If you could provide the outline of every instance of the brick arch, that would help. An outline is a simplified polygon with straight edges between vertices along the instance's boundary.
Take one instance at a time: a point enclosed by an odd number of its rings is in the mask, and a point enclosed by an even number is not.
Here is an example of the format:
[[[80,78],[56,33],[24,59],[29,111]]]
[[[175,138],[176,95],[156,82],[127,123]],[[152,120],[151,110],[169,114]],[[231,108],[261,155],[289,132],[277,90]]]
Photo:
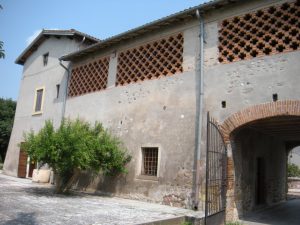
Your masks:
[[[300,100],[284,100],[282,101],[272,102],[256,105],[251,106],[233,114],[226,119],[220,127],[224,137],[225,142],[229,142],[231,133],[236,129],[241,126],[253,121],[267,118],[277,116],[284,116],[288,115],[295,116],[300,116]]]

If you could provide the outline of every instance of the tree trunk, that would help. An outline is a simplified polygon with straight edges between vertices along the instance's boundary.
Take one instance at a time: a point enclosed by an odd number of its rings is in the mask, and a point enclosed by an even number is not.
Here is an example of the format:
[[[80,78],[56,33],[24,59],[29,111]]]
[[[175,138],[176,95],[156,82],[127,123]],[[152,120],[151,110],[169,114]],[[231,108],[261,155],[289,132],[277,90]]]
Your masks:
[[[73,170],[72,173],[67,174],[63,177],[55,173],[55,184],[56,188],[55,189],[56,193],[68,193],[74,183],[75,180],[77,180],[80,174],[80,170],[76,168],[76,169]]]

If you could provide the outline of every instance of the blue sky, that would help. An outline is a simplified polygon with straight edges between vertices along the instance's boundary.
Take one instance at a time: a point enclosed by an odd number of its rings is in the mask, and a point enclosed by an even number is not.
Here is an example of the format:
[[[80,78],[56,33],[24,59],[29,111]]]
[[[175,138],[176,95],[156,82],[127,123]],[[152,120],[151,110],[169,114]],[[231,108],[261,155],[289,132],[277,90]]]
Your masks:
[[[22,71],[22,66],[15,64],[14,61],[18,57],[28,44],[41,29],[69,29],[73,28],[96,37],[102,39],[112,36],[168,15],[199,4],[203,3],[205,0],[108,0],[87,0],[83,1],[65,0],[53,0],[49,1],[43,0],[0,0],[3,10],[0,11],[0,40],[4,41],[4,47],[6,56],[5,59],[0,59],[0,97],[17,99]]]

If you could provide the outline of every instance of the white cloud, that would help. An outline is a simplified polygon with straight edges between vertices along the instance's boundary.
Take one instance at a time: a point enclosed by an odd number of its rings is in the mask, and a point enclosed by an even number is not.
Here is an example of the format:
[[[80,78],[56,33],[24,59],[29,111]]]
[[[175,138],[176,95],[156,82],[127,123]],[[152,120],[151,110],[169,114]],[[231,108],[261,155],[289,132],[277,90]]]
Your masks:
[[[30,45],[32,41],[39,35],[42,30],[40,29],[38,30],[37,30],[30,36],[26,39],[26,44],[28,47],[29,43]]]

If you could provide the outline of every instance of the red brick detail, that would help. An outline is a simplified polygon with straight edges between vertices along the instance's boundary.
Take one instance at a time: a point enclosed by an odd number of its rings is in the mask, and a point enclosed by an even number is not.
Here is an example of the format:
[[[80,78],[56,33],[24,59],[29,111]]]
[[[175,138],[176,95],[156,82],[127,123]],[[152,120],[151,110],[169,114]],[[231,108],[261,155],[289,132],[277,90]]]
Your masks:
[[[72,70],[71,76],[68,88],[68,96],[73,97],[83,95],[88,93],[95,92],[106,89],[107,85],[109,65],[109,57],[107,56],[105,57],[99,58],[95,60],[79,66],[74,67]]]
[[[277,5],[251,12],[244,15],[234,17],[223,20],[220,25],[219,36],[219,63],[227,63],[249,59],[264,56],[287,52],[295,51],[300,49],[300,29],[299,25],[300,13],[300,1],[299,0],[292,2],[287,2],[280,5]]]
[[[285,116],[289,115],[294,116],[300,116],[300,100],[285,100],[283,101],[271,102],[252,106],[244,109],[238,112],[233,114],[226,119],[220,127],[224,138],[226,142],[229,142],[231,133],[236,129],[243,125],[257,120],[262,119],[278,116]]]
[[[150,80],[173,75],[177,73],[183,73],[183,67],[182,65],[183,61],[183,48],[184,38],[182,32],[174,35],[167,37],[130,49],[120,52],[118,58],[117,75],[116,86],[120,86],[125,85],[132,83],[141,82],[145,80]]]

